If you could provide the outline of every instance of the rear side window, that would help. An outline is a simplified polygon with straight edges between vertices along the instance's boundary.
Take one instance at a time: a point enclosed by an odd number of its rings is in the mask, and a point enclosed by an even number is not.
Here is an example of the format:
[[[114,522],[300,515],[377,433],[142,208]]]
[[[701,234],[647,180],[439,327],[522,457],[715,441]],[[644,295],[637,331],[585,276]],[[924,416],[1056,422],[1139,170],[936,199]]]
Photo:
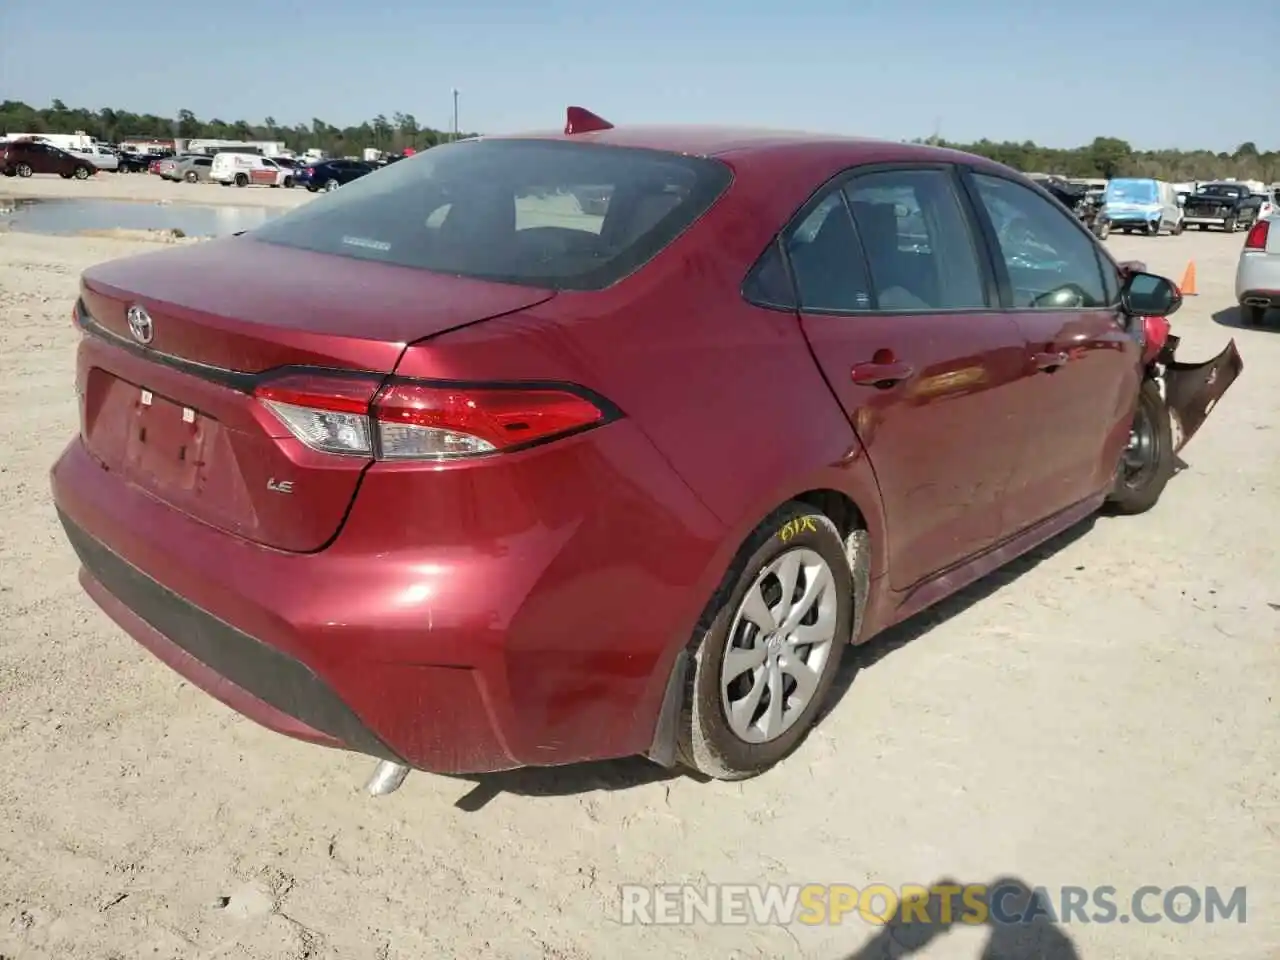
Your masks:
[[[341,191],[276,218],[249,233],[258,240],[302,249],[477,278],[569,290],[599,290],[624,278],[662,250],[713,204],[732,180],[728,168],[717,161],[649,150],[536,140],[479,140],[439,146],[354,180]]]
[[[824,197],[787,238],[786,245],[802,310],[824,312],[853,312],[871,310],[873,303],[870,283],[865,271],[852,220],[839,190],[833,190]]]
[[[943,171],[904,169],[855,176],[844,188],[866,252],[876,290],[878,308],[883,311],[919,311],[983,309],[988,305],[981,266],[969,222],[952,186],[951,176]]]

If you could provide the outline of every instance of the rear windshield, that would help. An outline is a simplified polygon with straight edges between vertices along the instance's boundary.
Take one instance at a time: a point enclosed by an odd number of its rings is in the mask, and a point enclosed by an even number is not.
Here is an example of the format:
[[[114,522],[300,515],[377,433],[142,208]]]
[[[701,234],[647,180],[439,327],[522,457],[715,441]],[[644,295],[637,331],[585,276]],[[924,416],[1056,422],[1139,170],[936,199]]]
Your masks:
[[[732,175],[720,162],[656,151],[551,141],[477,140],[439,146],[383,168],[250,231],[255,239],[290,247],[482,279],[570,290],[605,288],[633,272],[675,239],[721,195]]]

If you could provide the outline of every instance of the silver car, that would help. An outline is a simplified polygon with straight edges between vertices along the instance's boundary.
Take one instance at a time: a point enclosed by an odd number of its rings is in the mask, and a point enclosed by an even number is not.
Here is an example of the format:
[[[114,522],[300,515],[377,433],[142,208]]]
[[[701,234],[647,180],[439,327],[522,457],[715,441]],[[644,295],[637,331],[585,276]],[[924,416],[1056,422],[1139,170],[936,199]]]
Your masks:
[[[1261,325],[1268,309],[1280,309],[1280,215],[1274,214],[1257,221],[1250,229],[1239,258],[1235,286],[1236,295],[1245,323],[1252,325]]]
[[[184,181],[191,183],[202,182],[210,182],[210,177],[212,158],[207,156],[199,155],[186,155],[163,161],[158,172],[163,179],[179,182]]]

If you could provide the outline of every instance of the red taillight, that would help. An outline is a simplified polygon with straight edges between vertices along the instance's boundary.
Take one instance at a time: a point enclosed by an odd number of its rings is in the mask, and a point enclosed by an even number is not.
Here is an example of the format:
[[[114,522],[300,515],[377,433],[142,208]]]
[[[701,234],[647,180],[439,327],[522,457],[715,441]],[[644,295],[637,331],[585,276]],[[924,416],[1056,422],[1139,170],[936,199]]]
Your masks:
[[[324,452],[392,460],[449,460],[501,453],[575,433],[603,423],[610,417],[604,408],[574,389],[556,386],[502,387],[443,384],[402,380],[382,385],[383,377],[357,375],[293,374],[261,384],[254,393],[293,435],[312,448]]]
[[[448,459],[499,452],[561,436],[598,424],[606,414],[588,399],[568,390],[448,386],[402,382],[388,385],[374,401],[373,414],[378,426],[381,457],[389,459]]]
[[[1245,241],[1244,248],[1254,250],[1265,250],[1268,240],[1270,221],[1266,220],[1259,220],[1250,228]]]
[[[268,381],[256,387],[255,394],[261,400],[339,413],[367,414],[372,400],[384,378],[361,376],[294,374]]]

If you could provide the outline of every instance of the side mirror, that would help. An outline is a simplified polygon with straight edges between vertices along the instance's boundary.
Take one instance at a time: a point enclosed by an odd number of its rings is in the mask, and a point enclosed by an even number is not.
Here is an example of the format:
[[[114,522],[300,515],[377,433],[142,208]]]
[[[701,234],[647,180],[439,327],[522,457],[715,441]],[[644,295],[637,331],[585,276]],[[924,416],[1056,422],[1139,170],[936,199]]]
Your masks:
[[[1121,297],[1122,307],[1126,313],[1136,316],[1166,317],[1174,313],[1182,304],[1182,296],[1177,288],[1170,280],[1150,273],[1136,271],[1129,274],[1122,288]]]

